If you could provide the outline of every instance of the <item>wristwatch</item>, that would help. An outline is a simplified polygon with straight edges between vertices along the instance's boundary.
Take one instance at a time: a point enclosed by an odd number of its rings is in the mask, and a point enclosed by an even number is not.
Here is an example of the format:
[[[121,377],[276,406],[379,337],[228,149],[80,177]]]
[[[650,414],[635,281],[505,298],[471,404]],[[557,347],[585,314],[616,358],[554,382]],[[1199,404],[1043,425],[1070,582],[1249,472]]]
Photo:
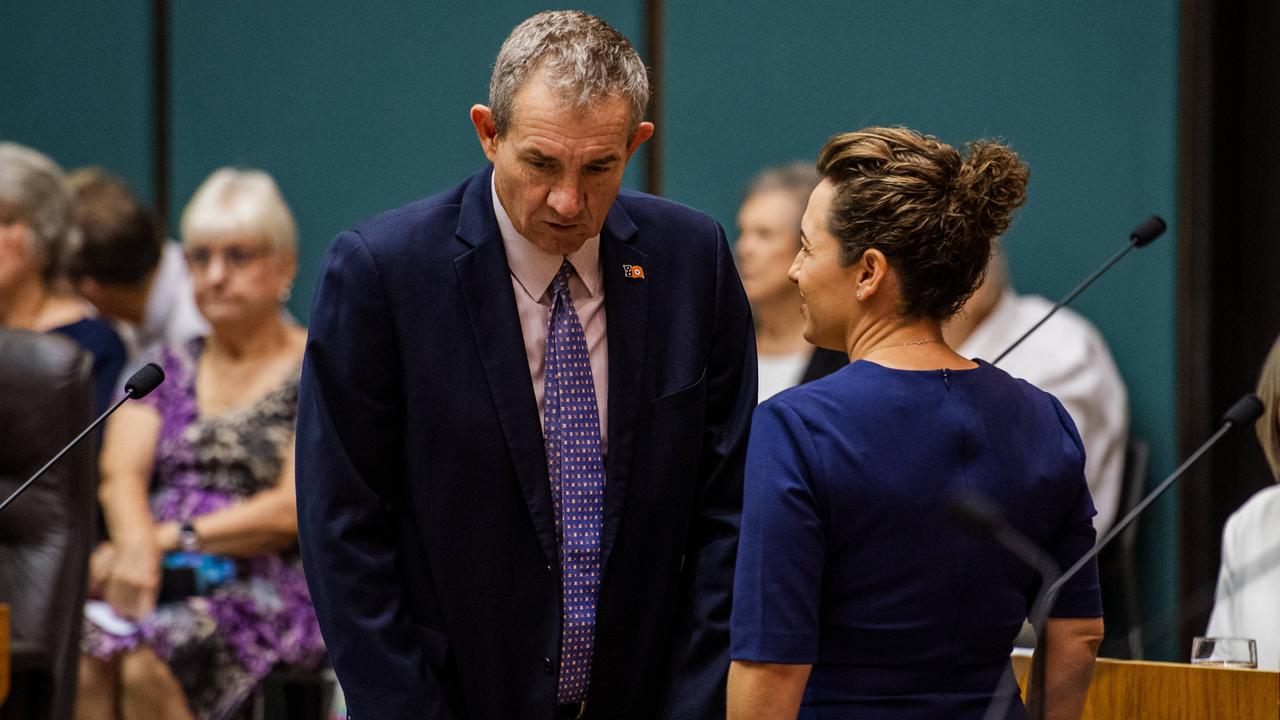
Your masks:
[[[190,552],[194,552],[198,550],[200,538],[191,520],[184,520],[180,525],[178,531],[178,545],[182,551]]]

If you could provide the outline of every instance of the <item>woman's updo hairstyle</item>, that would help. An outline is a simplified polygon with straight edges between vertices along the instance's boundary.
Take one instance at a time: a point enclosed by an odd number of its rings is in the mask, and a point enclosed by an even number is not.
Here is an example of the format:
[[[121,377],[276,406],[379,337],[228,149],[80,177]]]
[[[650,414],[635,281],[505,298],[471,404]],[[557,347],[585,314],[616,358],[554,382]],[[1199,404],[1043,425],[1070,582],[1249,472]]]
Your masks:
[[[841,263],[847,265],[857,261],[867,249],[877,248],[890,260],[902,284],[902,315],[944,320],[957,313],[982,280],[992,249],[992,241],[1006,231],[1014,211],[1025,203],[1029,169],[1009,147],[995,142],[977,141],[968,144],[966,157],[938,139],[904,128],[875,127],[833,136],[822,149],[817,164],[818,173],[836,187],[829,218],[829,229],[842,245]]]

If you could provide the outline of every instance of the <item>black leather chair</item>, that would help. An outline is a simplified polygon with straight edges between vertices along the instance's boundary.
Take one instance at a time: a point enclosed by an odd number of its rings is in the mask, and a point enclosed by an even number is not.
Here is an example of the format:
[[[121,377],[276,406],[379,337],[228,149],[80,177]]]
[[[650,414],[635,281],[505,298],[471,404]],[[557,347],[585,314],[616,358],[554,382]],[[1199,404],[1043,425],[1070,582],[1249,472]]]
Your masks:
[[[12,669],[11,694],[0,714],[4,718],[71,718],[74,707],[79,640],[85,596],[88,554],[95,534],[96,438],[90,437],[65,456],[0,514],[0,601],[11,605]],[[90,356],[68,338],[0,328],[0,498],[6,497],[94,419]]]
[[[1140,586],[1138,572],[1139,563],[1138,552],[1139,518],[1109,544],[1099,555],[1099,569],[1106,626],[1105,637],[1099,651],[1100,656],[1125,659],[1143,659],[1143,648]],[[1127,444],[1120,501],[1116,519],[1123,517],[1135,508],[1144,495],[1148,465],[1149,445],[1140,439],[1130,438]]]

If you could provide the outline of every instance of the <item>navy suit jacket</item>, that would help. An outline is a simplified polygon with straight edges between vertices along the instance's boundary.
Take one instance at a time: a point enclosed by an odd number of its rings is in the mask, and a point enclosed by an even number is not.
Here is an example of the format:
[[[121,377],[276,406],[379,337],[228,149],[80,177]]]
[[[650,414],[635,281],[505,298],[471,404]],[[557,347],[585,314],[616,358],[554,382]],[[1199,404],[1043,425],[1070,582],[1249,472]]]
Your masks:
[[[450,190],[403,207],[339,235],[329,252],[315,299],[302,377],[297,436],[297,488],[301,546],[311,592],[331,658],[354,718],[549,719],[554,711],[560,623],[559,563],[543,438],[503,243],[492,206],[489,167]],[[600,235],[609,361],[608,434],[602,561],[588,717],[618,719],[723,717],[731,590],[739,526],[745,446],[757,389],[752,319],[721,228],[704,214],[655,197],[623,190],[613,205]],[[643,267],[644,280],[624,277],[623,264]]]

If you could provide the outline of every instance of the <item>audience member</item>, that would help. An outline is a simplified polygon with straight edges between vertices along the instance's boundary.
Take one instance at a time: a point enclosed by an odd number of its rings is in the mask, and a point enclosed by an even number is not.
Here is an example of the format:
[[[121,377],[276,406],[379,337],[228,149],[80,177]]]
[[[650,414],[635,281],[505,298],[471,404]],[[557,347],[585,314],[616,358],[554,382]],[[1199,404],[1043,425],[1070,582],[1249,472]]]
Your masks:
[[[0,143],[0,325],[67,335],[91,353],[94,359],[95,405],[100,413],[109,405],[125,362],[125,346],[108,322],[94,316],[93,308],[70,290],[63,274],[65,260],[80,243],[73,201],[62,169],[46,156],[30,148],[13,143]]]
[[[100,494],[111,539],[94,553],[90,570],[91,594],[105,601],[87,605],[79,710],[80,718],[226,718],[236,711],[264,675],[279,663],[308,665],[322,658],[323,646],[295,546],[297,530],[293,468],[293,436],[305,332],[286,318],[282,307],[296,272],[296,227],[274,181],[263,172],[220,169],[200,186],[182,216],[181,231],[198,307],[210,325],[210,335],[171,347],[162,355],[167,381],[143,401],[126,405],[110,420],[105,437]],[[208,583],[196,583],[194,595],[158,604],[162,587],[163,567],[194,562]]]
[[[1280,670],[1280,567],[1280,486],[1272,486],[1257,493],[1229,517],[1223,531],[1220,568],[1215,603],[1206,632],[1210,636],[1246,637],[1256,640],[1259,669]],[[1280,338],[1269,351],[1259,379],[1257,393],[1263,402],[1264,412],[1254,426],[1274,479],[1280,483]]]
[[[759,373],[758,400],[762,401],[784,389],[822,377],[847,364],[849,359],[842,353],[814,347],[805,340],[800,316],[801,296],[796,286],[787,278],[788,270],[800,248],[800,220],[809,196],[820,179],[811,163],[798,162],[787,165],[765,169],[752,180],[737,215],[739,235],[734,244],[734,254],[754,319]]]
[[[1094,523],[1099,535],[1107,532],[1116,518],[1121,496],[1128,429],[1128,393],[1105,340],[1091,322],[1069,308],[1063,308],[998,364],[1001,369],[1055,396],[1068,409],[1087,450],[1085,472],[1097,511]],[[1011,285],[1004,251],[996,242],[983,283],[957,315],[943,325],[944,337],[962,356],[992,361],[1052,308],[1051,302],[1037,295],[1020,295]]]
[[[852,364],[815,382],[784,391],[756,408],[748,451],[743,517],[731,623],[730,720],[795,718],[803,705],[805,718],[980,718],[994,699],[1009,704],[1001,719],[1026,717],[1015,688],[996,698],[1000,679],[1009,669],[1012,644],[1034,598],[1034,571],[988,538],[971,536],[946,517],[947,500],[958,492],[982,494],[1001,510],[1009,523],[1068,567],[1091,548],[1095,539],[1081,443],[1068,414],[1052,396],[982,361],[970,361],[947,346],[940,323],[960,309],[983,275],[992,243],[1024,201],[1028,169],[1007,146],[973,142],[966,157],[941,141],[903,128],[873,128],[832,137],[819,155],[821,180],[802,218],[802,248],[790,272],[803,297],[804,337],[820,347],[845,350]],[[1045,685],[1030,688],[1058,718],[1079,718],[1103,625],[1096,565],[1091,564],[1064,586],[1046,626]]]
[[[87,168],[73,172],[69,178],[76,203],[82,239],[79,249],[68,258],[67,273],[77,292],[95,305],[101,315],[115,321],[129,352],[125,376],[147,361],[157,361],[163,348],[206,335],[208,327],[195,305],[190,275],[179,243],[165,241],[160,221],[123,181],[100,168]]]

